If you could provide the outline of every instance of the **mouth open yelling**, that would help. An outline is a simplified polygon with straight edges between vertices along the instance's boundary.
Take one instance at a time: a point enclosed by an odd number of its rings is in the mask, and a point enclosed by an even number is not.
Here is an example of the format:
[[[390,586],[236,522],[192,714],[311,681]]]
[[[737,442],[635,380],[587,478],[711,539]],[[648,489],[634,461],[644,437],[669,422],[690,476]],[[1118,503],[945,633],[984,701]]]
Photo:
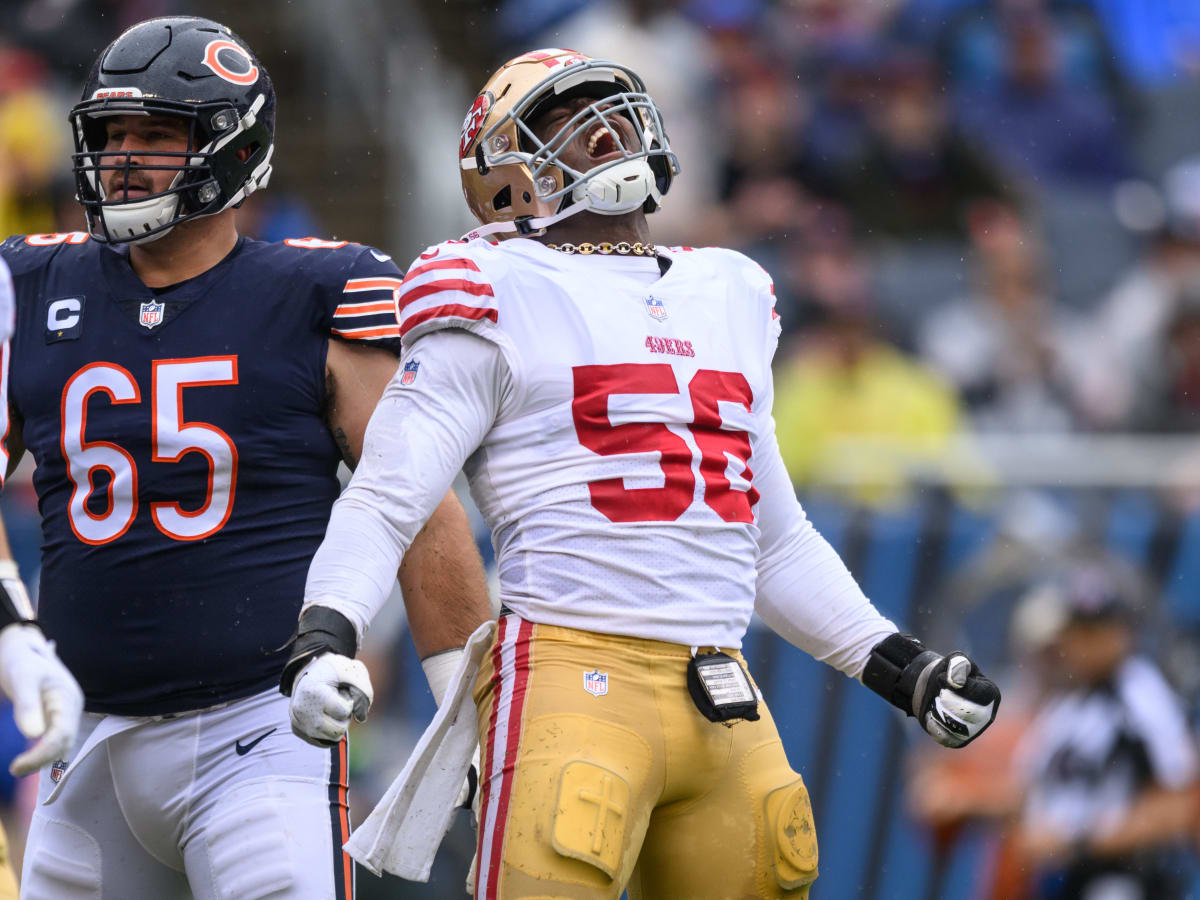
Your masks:
[[[588,134],[585,147],[587,155],[592,162],[600,162],[616,156],[620,156],[622,151],[618,140],[607,126],[602,123],[597,123]]]

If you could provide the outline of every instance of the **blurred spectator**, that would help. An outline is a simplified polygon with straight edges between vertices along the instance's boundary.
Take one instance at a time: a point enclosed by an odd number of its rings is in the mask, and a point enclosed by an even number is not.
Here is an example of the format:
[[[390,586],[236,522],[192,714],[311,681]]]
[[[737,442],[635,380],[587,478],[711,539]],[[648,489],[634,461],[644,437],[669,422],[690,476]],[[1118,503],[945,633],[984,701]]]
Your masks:
[[[863,154],[843,176],[841,192],[865,233],[873,237],[919,241],[930,238],[966,238],[968,212],[982,200],[1015,200],[1003,177],[950,127],[950,118],[942,84],[929,58],[907,49],[893,51],[878,72],[879,88],[868,118],[869,134]]]
[[[1139,387],[1132,404],[1131,424],[1140,429],[1157,432],[1176,432],[1195,433],[1200,426],[1200,282],[1183,287],[1173,304],[1174,312],[1166,322],[1162,342],[1153,368]]]
[[[1126,79],[1114,55],[1112,46],[1091,2],[1087,0],[968,0],[946,10],[934,21],[939,62],[954,90],[976,90],[1001,81],[1011,64],[1012,53],[1013,28],[1035,20],[1041,27],[1040,37],[1047,45],[1045,63],[1050,66],[1049,77],[1069,90],[1096,92],[1117,112],[1127,115],[1133,112],[1134,102]],[[915,0],[915,6],[927,5],[931,0]]]
[[[1034,182],[1110,184],[1131,174],[1128,145],[1130,127],[1117,102],[1105,90],[1099,78],[1071,77],[1071,42],[1047,11],[1032,10],[1012,11],[1002,17],[995,39],[999,42],[1000,70],[992,76],[970,80],[955,91],[956,115],[962,127],[1002,165]]]
[[[1036,236],[1012,209],[997,205],[976,211],[970,219],[976,271],[974,292],[949,302],[930,315],[919,335],[921,355],[958,388],[974,429],[995,432],[1058,432],[1072,429],[1080,417],[1081,374],[1088,349],[1082,341],[1081,326],[1068,313],[1055,307],[1044,283],[1040,245]]]
[[[727,139],[719,170],[719,195],[727,207],[727,242],[740,245],[797,231],[811,215],[811,203],[805,187],[810,175],[803,129],[808,107],[808,98],[794,81],[789,82],[777,71],[765,69],[725,87],[722,104]]]
[[[46,68],[35,54],[0,43],[0,235],[47,232],[54,228],[54,208],[51,196],[51,184],[66,162],[65,140],[67,129],[61,118],[59,105],[48,89]]]
[[[809,329],[777,355],[774,411],[781,453],[793,481],[800,484],[832,476],[849,476],[857,483],[856,498],[871,502],[895,502],[907,482],[910,467],[936,459],[958,427],[958,411],[952,388],[917,362],[873,334],[868,271],[862,257],[845,239],[812,243],[804,253],[802,269],[808,293],[799,312]],[[843,441],[858,438],[885,443],[853,455],[845,454]]]
[[[1134,599],[1117,588],[1110,572],[1099,566],[1067,570],[1059,581],[1042,589],[1057,594],[1063,622],[1054,640],[1057,666],[1049,673],[1052,690],[1023,740],[1020,761],[1027,787],[1018,826],[1017,847],[1034,869],[1035,896],[1060,900],[1105,896],[1142,900],[1174,900],[1185,896],[1187,867],[1183,837],[1194,827],[1195,791],[1200,765],[1180,702],[1152,660],[1135,652],[1138,613]]]
[[[1196,402],[1185,397],[1170,398],[1172,382],[1187,369],[1177,354],[1189,350],[1188,321],[1195,316],[1182,305],[1190,305],[1200,290],[1200,156],[1176,164],[1163,178],[1161,222],[1143,259],[1123,275],[1097,311],[1091,338],[1097,378],[1106,381],[1107,400],[1101,422],[1114,427],[1174,430],[1188,421],[1186,416],[1172,425],[1173,415],[1166,410],[1176,402]]]
[[[1000,900],[1017,897],[1041,900],[1182,900],[1190,871],[1187,837],[1194,827],[1200,764],[1180,701],[1153,662],[1136,651],[1144,607],[1142,583],[1128,565],[1094,553],[1059,562],[1055,570],[1024,595],[1011,619],[1017,654],[1016,681],[1005,693],[1010,726],[1002,743],[948,758],[943,753],[923,759],[911,793],[914,814],[943,833],[977,817],[1008,823],[995,846],[987,880],[977,896]],[[965,783],[983,787],[975,791],[958,790]]]

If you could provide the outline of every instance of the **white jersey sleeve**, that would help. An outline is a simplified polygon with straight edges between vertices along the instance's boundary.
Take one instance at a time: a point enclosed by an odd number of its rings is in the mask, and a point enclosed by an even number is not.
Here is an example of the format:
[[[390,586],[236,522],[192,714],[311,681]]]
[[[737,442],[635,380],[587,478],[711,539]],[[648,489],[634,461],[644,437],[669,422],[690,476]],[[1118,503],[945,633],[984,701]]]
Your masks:
[[[807,518],[796,496],[772,434],[756,448],[755,455],[759,467],[755,474],[761,497],[757,512],[760,535],[760,553],[757,566],[756,612],[774,632],[820,661],[827,663],[851,677],[860,678],[872,648],[898,629],[869,602],[839,556]]]
[[[774,288],[769,276],[762,269],[749,275],[756,285],[764,327],[764,359],[768,368],[763,395],[756,411],[758,422],[753,443],[754,475],[760,499],[755,511],[759,531],[755,612],[776,633],[818,660],[831,665],[850,677],[859,678],[873,646],[897,630],[895,624],[881,615],[867,599],[839,556],[807,518],[798,500],[779,451],[771,410],[773,394],[769,367],[781,333],[780,317],[775,309]]]
[[[390,382],[368,424],[361,459],[349,484],[334,505],[326,536],[315,555],[307,577],[304,606],[319,605],[334,608],[353,623],[360,639],[391,591],[403,555],[447,491],[467,456],[478,446],[506,402],[512,388],[505,361],[497,346],[459,328],[429,334],[405,349],[400,368]]]

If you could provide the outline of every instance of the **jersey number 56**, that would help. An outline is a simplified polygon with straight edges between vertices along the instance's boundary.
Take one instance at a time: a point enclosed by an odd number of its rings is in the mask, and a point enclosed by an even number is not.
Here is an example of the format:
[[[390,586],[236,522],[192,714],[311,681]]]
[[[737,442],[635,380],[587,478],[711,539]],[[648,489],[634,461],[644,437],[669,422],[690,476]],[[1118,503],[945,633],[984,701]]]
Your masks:
[[[696,480],[693,471],[693,452],[685,441],[661,422],[640,422],[612,425],[607,402],[612,394],[679,394],[675,371],[667,364],[582,365],[573,368],[574,384],[573,417],[580,444],[602,456],[657,451],[664,476],[663,488],[626,489],[621,478],[593,480],[589,485],[592,505],[613,522],[676,521],[693,502]],[[738,403],[749,410],[753,400],[752,390],[743,374],[704,369],[697,371],[687,386],[693,409],[693,421],[688,427],[701,453],[699,470],[704,482],[704,502],[726,522],[753,522],[752,507],[758,502],[758,493],[751,485],[745,491],[734,489],[726,474],[730,456],[742,464],[742,477],[749,486],[753,476],[748,464],[752,449],[746,431],[723,428],[718,402]]]

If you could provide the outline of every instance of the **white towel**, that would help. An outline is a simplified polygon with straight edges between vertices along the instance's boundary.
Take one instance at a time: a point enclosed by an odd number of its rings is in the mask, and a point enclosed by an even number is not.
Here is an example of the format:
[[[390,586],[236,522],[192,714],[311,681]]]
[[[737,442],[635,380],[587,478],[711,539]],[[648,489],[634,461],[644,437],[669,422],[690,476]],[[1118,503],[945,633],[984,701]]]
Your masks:
[[[436,851],[445,836],[478,741],[472,689],[481,661],[491,644],[496,622],[490,621],[479,627],[471,636],[439,710],[423,734],[404,767],[370,815],[355,830],[343,847],[349,855],[378,876],[384,871],[409,880],[427,882]]]

